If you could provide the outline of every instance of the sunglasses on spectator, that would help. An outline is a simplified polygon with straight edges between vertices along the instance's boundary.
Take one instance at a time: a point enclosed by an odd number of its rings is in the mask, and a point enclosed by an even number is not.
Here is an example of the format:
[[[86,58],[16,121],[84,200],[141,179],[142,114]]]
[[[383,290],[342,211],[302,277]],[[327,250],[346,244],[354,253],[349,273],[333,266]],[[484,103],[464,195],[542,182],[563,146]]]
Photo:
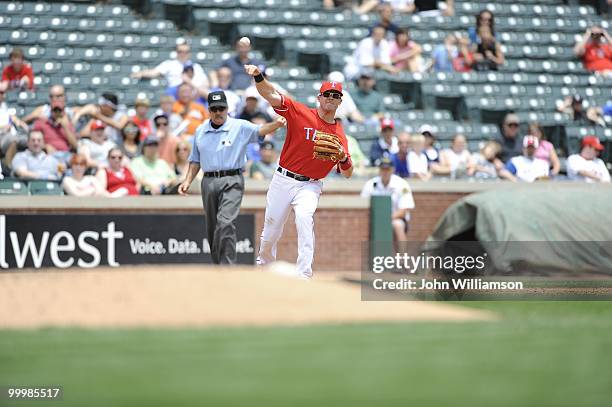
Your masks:
[[[340,100],[342,97],[342,95],[336,92],[324,92],[322,95],[323,97],[328,98],[333,98],[337,100]]]
[[[519,123],[513,122],[511,123],[507,123],[505,124],[509,127],[518,127],[519,125]]]
[[[211,106],[210,111],[214,113],[217,112],[222,112],[226,110],[226,108],[224,107],[212,107]]]
[[[64,94],[60,94],[54,95],[52,94],[51,93],[50,98],[57,98],[64,97]]]
[[[72,165],[73,167],[78,166],[86,166],[86,162],[76,162]]]
[[[112,155],[108,158],[113,159],[121,159],[124,157],[121,155]]]

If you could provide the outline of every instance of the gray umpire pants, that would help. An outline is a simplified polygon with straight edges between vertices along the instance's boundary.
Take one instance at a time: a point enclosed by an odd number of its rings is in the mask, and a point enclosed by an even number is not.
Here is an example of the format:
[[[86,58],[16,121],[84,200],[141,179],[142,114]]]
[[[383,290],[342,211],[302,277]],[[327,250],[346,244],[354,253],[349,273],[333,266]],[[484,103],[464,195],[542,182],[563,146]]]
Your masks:
[[[238,216],[244,191],[244,179],[242,174],[222,177],[203,177],[201,185],[202,198],[206,221],[207,236],[211,251],[212,260],[214,264],[235,264],[237,259],[236,248],[236,220]]]

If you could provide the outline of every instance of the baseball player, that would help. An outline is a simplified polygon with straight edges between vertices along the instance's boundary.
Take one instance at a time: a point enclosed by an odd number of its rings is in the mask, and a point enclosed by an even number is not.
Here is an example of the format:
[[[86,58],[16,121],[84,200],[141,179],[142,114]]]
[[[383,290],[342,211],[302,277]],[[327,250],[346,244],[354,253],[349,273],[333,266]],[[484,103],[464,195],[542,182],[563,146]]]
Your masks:
[[[268,101],[277,113],[287,120],[287,133],[286,140],[280,155],[279,166],[272,179],[268,191],[264,227],[262,232],[257,263],[261,265],[276,261],[277,243],[282,234],[283,228],[291,209],[294,209],[298,240],[297,270],[300,278],[308,279],[312,277],[312,265],[315,241],[313,216],[322,190],[322,181],[332,169],[336,168],[348,179],[352,174],[353,168],[347,145],[347,140],[341,124],[335,120],[335,113],[342,101],[342,84],[335,82],[323,82],[318,95],[319,107],[310,108],[279,93],[264,77],[256,65],[245,65],[246,72],[254,77],[259,94]]]

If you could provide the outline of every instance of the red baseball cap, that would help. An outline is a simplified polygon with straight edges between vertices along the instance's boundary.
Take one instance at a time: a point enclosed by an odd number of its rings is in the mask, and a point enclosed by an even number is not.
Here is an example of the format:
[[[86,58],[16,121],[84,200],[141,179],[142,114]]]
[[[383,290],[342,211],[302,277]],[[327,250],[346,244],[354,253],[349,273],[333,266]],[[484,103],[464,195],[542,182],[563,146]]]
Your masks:
[[[392,119],[388,118],[383,118],[381,121],[381,129],[389,128],[394,129],[394,122]]]
[[[94,120],[91,124],[90,126],[90,130],[94,130],[103,129],[106,127],[104,123],[102,121],[98,120]]]
[[[335,91],[340,94],[342,95],[343,93],[342,88],[342,84],[339,82],[334,82],[327,81],[323,82],[320,88],[320,92],[321,94],[328,91]]]
[[[600,151],[604,149],[604,147],[600,142],[599,138],[595,136],[587,136],[582,139],[582,146],[590,146]]]

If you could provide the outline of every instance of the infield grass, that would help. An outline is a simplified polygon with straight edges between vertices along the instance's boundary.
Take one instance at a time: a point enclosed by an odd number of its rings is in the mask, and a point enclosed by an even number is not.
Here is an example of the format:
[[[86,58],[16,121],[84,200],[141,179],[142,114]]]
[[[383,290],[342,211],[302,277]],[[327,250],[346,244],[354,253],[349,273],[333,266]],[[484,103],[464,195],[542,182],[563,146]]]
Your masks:
[[[115,406],[328,406],[598,406],[610,405],[612,398],[612,302],[521,302],[509,303],[481,302],[462,304],[496,312],[502,317],[497,322],[448,323],[417,323],[238,329],[166,330],[97,330],[56,329],[33,331],[0,331],[0,385],[37,385],[58,384],[64,386],[64,400],[60,402],[9,402],[0,400],[0,405]]]

